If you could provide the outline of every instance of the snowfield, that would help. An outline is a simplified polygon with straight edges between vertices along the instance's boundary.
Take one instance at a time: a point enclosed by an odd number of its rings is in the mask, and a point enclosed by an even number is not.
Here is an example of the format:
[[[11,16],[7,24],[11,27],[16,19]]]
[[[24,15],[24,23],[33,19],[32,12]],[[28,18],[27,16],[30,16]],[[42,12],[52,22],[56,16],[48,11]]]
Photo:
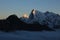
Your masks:
[[[60,30],[56,30],[58,31],[49,31],[51,32],[47,31],[43,31],[35,32],[31,31],[33,32],[29,31],[22,31],[10,32],[1,32],[0,30],[0,40],[60,40]]]

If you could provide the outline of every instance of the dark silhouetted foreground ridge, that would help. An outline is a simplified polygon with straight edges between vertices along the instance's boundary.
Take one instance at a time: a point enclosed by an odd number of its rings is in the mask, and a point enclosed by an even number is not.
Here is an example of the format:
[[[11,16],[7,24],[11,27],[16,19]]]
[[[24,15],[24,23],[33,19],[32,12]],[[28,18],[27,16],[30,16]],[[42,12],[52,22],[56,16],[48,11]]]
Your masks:
[[[10,15],[8,18],[0,20],[0,30],[3,31],[7,32],[12,31],[20,30],[33,31],[40,31],[45,30],[50,31],[54,31],[54,30],[50,28],[46,25],[42,25],[37,22],[35,22],[32,24],[25,23],[25,22],[20,20],[16,15]]]

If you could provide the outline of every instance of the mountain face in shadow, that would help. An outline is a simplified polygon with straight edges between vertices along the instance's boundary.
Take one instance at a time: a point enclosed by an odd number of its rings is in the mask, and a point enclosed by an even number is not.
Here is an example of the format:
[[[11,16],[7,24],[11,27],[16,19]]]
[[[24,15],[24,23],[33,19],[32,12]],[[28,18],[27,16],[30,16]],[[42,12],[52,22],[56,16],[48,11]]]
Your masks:
[[[0,30],[3,31],[9,32],[10,31],[22,30],[33,31],[38,31],[45,30],[50,31],[54,31],[54,30],[50,28],[46,25],[42,25],[37,22],[36,22],[32,24],[28,24],[23,21],[19,20],[21,19],[19,18],[15,15],[10,15],[8,18],[0,20]]]
[[[31,19],[31,21],[34,17],[34,13],[33,15],[34,8],[31,12],[30,16],[29,14],[29,19]]]
[[[0,20],[0,30],[5,31],[13,31],[19,29],[21,29],[21,27],[23,24],[27,24],[22,21],[20,21],[20,19],[15,15],[10,15],[9,17],[3,20]]]

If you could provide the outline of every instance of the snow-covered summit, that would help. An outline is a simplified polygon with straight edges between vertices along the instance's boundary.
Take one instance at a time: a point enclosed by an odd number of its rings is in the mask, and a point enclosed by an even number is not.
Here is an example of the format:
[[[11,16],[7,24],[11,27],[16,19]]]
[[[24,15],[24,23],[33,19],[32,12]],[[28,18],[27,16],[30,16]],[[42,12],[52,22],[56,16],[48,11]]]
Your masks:
[[[34,8],[31,12],[31,14],[30,14],[28,19],[24,18],[20,19],[23,20],[25,20],[23,21],[27,23],[31,23],[31,24],[35,22],[38,22],[42,25],[48,25],[49,27],[53,27],[58,25],[59,27],[60,25],[60,15],[56,14],[52,12],[48,12],[48,11],[44,13],[37,10],[34,10]]]
[[[36,22],[40,22],[38,23],[43,24],[43,19],[44,21],[46,17],[43,12],[41,12],[37,10],[34,10],[34,8],[29,17],[30,20],[31,18],[31,21]]]

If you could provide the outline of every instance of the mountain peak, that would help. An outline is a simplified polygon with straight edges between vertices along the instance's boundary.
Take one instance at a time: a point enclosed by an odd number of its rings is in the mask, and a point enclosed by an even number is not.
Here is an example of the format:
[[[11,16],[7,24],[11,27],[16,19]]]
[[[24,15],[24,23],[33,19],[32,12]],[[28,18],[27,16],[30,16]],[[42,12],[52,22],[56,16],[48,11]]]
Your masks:
[[[35,10],[34,8],[31,12],[31,13],[35,15]]]

